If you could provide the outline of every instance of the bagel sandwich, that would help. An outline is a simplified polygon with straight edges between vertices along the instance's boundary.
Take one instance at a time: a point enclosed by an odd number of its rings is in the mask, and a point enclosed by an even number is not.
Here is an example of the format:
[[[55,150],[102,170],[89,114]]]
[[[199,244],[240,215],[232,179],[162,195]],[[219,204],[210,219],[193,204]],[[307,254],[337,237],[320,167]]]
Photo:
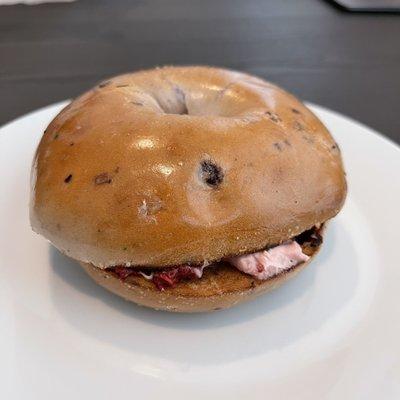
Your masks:
[[[339,147],[321,121],[300,101],[279,87],[254,76],[225,69],[193,66],[189,67],[164,67],[121,75],[102,82],[73,101],[56,116],[45,131],[37,149],[32,166],[30,216],[32,230],[42,235],[63,253],[77,261],[96,282],[114,293],[138,304],[167,311],[192,312],[220,310],[253,298],[278,286],[301,271],[321,249],[326,223],[340,211],[346,198],[346,181]]]

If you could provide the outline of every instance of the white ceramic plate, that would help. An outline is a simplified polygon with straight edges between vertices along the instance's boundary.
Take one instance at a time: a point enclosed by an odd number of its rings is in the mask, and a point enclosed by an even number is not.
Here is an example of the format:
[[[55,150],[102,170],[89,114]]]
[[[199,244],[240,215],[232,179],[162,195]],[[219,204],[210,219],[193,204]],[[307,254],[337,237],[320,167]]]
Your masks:
[[[213,314],[179,315],[153,311],[130,304],[95,285],[77,264],[60,254],[43,239],[31,232],[28,220],[29,175],[33,153],[45,127],[65,103],[48,107],[19,119],[0,129],[0,399],[133,399],[137,398],[190,399],[218,398],[223,399],[400,399],[400,275],[399,238],[400,216],[400,152],[397,146],[358,123],[316,106],[311,106],[330,129],[340,145],[348,173],[349,193],[345,208],[329,226],[325,245],[317,259],[300,275],[276,291],[253,302]]]

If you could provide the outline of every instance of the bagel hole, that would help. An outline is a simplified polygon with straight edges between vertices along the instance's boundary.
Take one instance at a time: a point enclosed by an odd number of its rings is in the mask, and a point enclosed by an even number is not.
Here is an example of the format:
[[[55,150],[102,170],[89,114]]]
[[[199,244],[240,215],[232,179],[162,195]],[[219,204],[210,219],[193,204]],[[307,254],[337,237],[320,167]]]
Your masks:
[[[153,98],[158,107],[162,112],[166,114],[181,115],[189,115],[189,111],[187,105],[185,92],[178,86],[174,86],[171,91],[169,91],[164,95],[153,95]]]
[[[176,86],[174,89],[178,103],[180,107],[178,114],[181,115],[188,115],[189,113],[186,102],[186,96],[184,92],[180,87]]]

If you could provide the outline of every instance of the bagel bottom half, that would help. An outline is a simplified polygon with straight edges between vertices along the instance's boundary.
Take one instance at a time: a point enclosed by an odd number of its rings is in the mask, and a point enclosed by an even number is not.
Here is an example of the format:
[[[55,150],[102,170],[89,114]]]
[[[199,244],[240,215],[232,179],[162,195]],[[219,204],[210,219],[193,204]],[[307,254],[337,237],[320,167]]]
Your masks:
[[[229,264],[221,262],[216,265],[205,268],[203,275],[200,279],[179,282],[176,286],[162,291],[158,290],[153,283],[141,276],[130,276],[124,280],[120,279],[116,274],[111,271],[98,268],[88,263],[80,263],[84,269],[98,284],[129,301],[159,310],[175,312],[204,312],[221,310],[243,302],[251,300],[278,287],[304,269],[314,258],[322,244],[314,247],[302,245],[303,252],[310,256],[309,260],[266,280],[259,280],[238,270]]]

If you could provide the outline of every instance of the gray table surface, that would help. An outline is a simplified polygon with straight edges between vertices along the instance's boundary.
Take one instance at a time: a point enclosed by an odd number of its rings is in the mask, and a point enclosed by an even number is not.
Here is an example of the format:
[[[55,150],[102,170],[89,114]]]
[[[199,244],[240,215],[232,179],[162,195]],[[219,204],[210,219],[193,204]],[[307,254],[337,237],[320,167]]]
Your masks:
[[[400,15],[352,14],[341,10],[322,0],[79,0],[73,3],[36,5],[0,6],[0,91],[1,95],[0,124],[39,107],[75,96],[105,77],[132,70],[166,64],[208,64],[228,67],[259,75],[280,85],[304,99],[338,111],[365,123],[400,143]]]

